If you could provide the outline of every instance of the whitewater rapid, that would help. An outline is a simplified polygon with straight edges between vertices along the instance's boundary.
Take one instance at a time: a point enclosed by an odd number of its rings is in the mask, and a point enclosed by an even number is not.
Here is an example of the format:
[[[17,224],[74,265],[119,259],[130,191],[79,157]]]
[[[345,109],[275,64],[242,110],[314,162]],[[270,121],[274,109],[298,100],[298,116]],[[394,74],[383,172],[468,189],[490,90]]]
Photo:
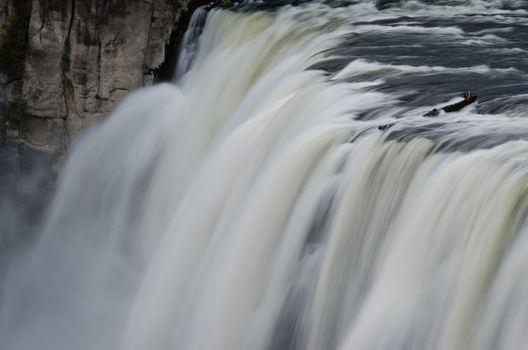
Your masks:
[[[60,185],[37,241],[11,261],[0,298],[0,345],[5,350],[235,350],[330,349],[349,350],[459,350],[525,349],[528,342],[528,196],[528,124],[522,89],[489,91],[482,104],[432,119],[421,116],[439,104],[459,101],[459,91],[449,91],[443,82],[454,75],[484,86],[493,78],[505,86],[521,86],[528,72],[519,58],[497,64],[468,61],[459,66],[455,58],[419,58],[421,64],[413,64],[412,50],[427,52],[425,45],[473,45],[491,50],[500,47],[518,52],[526,49],[501,35],[526,25],[527,9],[500,7],[501,2],[478,1],[450,6],[408,2],[383,12],[367,1],[333,7],[318,2],[266,11],[199,10],[191,23],[174,83],[154,86],[130,94],[107,120],[86,133],[76,145],[61,175]],[[491,13],[496,28],[480,28]],[[401,40],[370,48],[376,39]],[[441,23],[434,25],[423,19],[434,14]],[[409,35],[420,35],[424,42],[409,42]],[[395,124],[383,131],[378,126]]]

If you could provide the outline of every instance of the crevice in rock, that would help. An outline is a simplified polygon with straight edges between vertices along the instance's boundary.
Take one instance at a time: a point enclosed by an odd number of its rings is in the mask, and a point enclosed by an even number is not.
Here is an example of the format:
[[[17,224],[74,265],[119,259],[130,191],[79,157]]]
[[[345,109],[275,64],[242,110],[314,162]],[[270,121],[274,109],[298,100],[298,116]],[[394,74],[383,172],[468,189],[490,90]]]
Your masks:
[[[142,66],[143,72],[143,76],[150,73],[146,63],[147,59],[147,51],[149,47],[151,39],[152,26],[154,22],[155,18],[154,16],[155,10],[156,1],[152,1],[150,14],[151,13],[150,19],[150,23],[147,36],[147,47],[144,52],[143,55],[143,61]]]
[[[70,20],[68,26],[61,59],[61,65],[63,85],[63,89],[64,99],[66,111],[66,118],[70,117],[70,104],[71,108],[75,109],[74,96],[75,92],[74,91],[73,85],[68,75],[70,73],[71,59],[71,33],[73,28],[75,15],[75,0],[71,0],[70,16]],[[76,114],[78,114],[76,110]]]
[[[127,88],[123,88],[117,87],[115,89],[114,87],[111,91],[110,89],[110,95],[111,95],[116,92],[119,91],[123,91],[127,92],[131,90]]]
[[[96,20],[95,31],[96,29],[98,51],[97,58],[97,89],[95,97],[99,101],[101,98],[101,78],[102,74],[101,73],[102,51],[101,25],[102,22],[100,12],[101,7],[99,2],[96,6]]]

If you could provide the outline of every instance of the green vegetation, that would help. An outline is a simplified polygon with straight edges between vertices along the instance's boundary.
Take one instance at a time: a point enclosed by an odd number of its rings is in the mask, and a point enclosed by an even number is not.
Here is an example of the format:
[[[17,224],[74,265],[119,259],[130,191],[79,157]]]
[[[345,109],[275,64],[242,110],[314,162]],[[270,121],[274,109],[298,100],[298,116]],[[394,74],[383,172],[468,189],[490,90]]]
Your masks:
[[[6,111],[5,120],[11,123],[14,127],[20,128],[26,122],[29,115],[27,102],[21,97],[18,97],[8,103]]]
[[[9,22],[6,24],[5,29],[0,37],[0,71],[7,75],[10,80],[21,79],[23,74],[25,60],[28,43],[28,31],[30,16],[30,8],[27,1],[16,1],[15,4],[14,14],[10,18]]]
[[[219,0],[219,2],[220,6],[225,7],[229,7],[231,5],[231,1],[229,0]]]

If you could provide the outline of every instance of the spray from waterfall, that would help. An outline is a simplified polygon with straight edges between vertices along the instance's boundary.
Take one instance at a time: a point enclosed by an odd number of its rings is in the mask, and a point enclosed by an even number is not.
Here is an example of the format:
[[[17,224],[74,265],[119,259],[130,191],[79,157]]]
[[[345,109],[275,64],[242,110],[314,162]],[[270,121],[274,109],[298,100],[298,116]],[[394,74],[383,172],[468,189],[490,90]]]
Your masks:
[[[185,39],[175,84],[162,84],[129,94],[107,120],[89,131],[75,147],[65,167],[44,228],[33,246],[10,263],[0,301],[0,335],[3,350],[92,350],[298,350],[524,349],[528,332],[528,284],[522,277],[528,267],[528,125],[519,106],[508,110],[492,98],[482,103],[499,111],[483,115],[475,105],[441,118],[423,118],[424,111],[459,97],[441,85],[432,93],[428,87],[435,81],[472,81],[475,85],[498,81],[503,92],[528,73],[522,59],[510,58],[507,67],[457,61],[456,57],[432,62],[437,45],[458,48],[469,40],[493,40],[487,34],[471,31],[480,20],[491,26],[487,11],[495,10],[492,25],[518,29],[505,45],[524,50],[518,37],[526,11],[476,1],[451,7],[412,2],[381,11],[368,1],[329,5],[322,2],[282,7],[272,11],[197,10]],[[510,98],[518,102],[524,93],[517,88]],[[490,45],[471,48],[490,53]],[[434,14],[438,22],[423,22]],[[378,126],[391,123],[390,129],[380,130]]]

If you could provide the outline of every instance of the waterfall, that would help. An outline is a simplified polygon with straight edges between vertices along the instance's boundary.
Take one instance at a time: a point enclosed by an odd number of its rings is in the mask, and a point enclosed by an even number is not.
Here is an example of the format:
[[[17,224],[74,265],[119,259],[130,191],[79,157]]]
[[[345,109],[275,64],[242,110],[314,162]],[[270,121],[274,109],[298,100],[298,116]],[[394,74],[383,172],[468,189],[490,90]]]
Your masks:
[[[175,81],[179,80],[186,73],[190,70],[197,51],[198,40],[203,30],[207,15],[207,8],[203,6],[196,9],[191,18],[188,29],[185,33],[183,39],[177,65],[177,70],[175,74]]]
[[[441,87],[425,90],[420,83],[438,77],[466,76],[477,84],[484,79],[503,79],[508,87],[527,74],[521,60],[504,61],[505,66],[445,59],[446,66],[424,55],[420,64],[409,64],[398,50],[425,51],[407,39],[416,34],[432,45],[476,41],[506,45],[488,32],[477,34],[462,23],[420,25],[421,16],[435,14],[450,23],[467,12],[471,21],[489,20],[476,14],[494,10],[500,23],[511,27],[528,16],[523,8],[510,9],[482,1],[447,6],[413,2],[382,11],[369,1],[332,6],[318,2],[266,11],[211,10],[197,15],[188,35],[177,84],[161,84],[131,93],[106,121],[89,130],[77,143],[65,167],[44,228],[35,243],[10,262],[0,302],[0,342],[5,350],[148,350],[296,350],[524,349],[528,341],[528,238],[528,126],[525,109],[515,105],[509,113],[498,100],[488,99],[481,104],[499,112],[483,114],[475,106],[434,119],[422,115],[440,102],[451,103],[459,98]],[[406,42],[394,49],[395,63],[376,61],[377,51],[361,52],[372,40],[399,36]],[[525,96],[519,89],[510,98]]]

